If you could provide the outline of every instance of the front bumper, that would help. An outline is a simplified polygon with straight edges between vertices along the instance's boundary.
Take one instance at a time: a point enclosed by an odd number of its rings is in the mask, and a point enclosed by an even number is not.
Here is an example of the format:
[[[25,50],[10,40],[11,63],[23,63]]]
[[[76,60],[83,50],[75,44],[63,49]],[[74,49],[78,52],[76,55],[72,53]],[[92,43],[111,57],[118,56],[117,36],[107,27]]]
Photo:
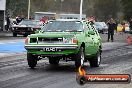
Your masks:
[[[25,45],[25,49],[26,49],[28,53],[36,54],[36,55],[51,56],[62,56],[74,54],[78,53],[79,49],[78,45]],[[46,51],[45,50],[45,49],[50,49]],[[53,50],[54,49],[56,50]]]

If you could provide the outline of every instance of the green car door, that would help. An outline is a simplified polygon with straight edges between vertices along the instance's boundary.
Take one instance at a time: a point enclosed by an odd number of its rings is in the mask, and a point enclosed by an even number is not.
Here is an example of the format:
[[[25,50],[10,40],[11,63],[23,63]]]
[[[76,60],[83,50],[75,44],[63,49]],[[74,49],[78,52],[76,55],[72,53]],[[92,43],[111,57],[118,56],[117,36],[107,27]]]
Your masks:
[[[85,44],[85,54],[88,55],[94,54],[97,53],[97,52],[99,48],[99,38],[96,32],[93,28],[89,27],[91,28],[87,28],[85,34],[86,38],[85,39],[86,43]]]

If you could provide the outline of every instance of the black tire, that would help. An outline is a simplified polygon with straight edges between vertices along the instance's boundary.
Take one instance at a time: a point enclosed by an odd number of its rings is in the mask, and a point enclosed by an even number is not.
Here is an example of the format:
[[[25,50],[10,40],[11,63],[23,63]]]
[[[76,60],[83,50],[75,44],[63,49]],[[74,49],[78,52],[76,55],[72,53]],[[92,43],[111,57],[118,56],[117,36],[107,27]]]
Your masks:
[[[35,66],[36,68],[37,60],[37,56],[35,56],[29,53],[27,53],[27,59],[29,67],[33,69]]]
[[[13,33],[13,37],[17,37],[17,33]]]
[[[90,66],[91,67],[99,67],[101,60],[101,55],[100,50],[94,57],[89,60]]]
[[[52,65],[58,65],[60,60],[59,58],[55,57],[50,57],[49,59],[49,63]]]
[[[75,60],[75,64],[76,68],[79,68],[80,66],[84,66],[84,62],[85,58],[84,48],[82,47],[80,47],[80,50],[76,56]]]

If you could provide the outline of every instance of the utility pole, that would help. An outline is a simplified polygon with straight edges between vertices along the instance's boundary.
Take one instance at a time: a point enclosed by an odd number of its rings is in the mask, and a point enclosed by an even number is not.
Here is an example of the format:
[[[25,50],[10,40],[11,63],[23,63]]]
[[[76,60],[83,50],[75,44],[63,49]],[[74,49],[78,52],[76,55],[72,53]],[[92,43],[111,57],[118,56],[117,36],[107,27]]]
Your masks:
[[[30,3],[31,5],[30,1],[31,0],[29,0],[28,5],[28,20],[30,16]]]
[[[64,1],[65,0],[61,0],[60,2],[61,4],[61,8],[60,13],[64,12],[62,10],[62,5]]]
[[[82,8],[83,0],[81,0],[80,5],[80,20],[82,20]]]

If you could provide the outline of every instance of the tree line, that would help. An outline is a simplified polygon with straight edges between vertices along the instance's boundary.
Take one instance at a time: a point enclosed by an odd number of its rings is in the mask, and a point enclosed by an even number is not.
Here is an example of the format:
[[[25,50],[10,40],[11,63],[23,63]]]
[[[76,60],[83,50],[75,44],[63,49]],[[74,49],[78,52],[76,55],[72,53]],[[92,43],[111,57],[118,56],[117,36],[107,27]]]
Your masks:
[[[111,17],[115,18],[116,19],[127,19],[131,17],[132,10],[131,9],[132,5],[132,0],[83,0],[83,13],[87,15],[88,16],[94,16],[99,20],[106,20]],[[31,2],[31,16],[35,15],[34,14],[34,12],[40,12],[38,11],[44,12],[48,12],[65,13],[79,13],[80,4],[80,0],[30,0]],[[7,0],[6,3],[7,8],[6,11],[7,14],[10,14],[11,17],[16,17],[18,15],[22,15],[27,16],[28,6],[28,0]]]

